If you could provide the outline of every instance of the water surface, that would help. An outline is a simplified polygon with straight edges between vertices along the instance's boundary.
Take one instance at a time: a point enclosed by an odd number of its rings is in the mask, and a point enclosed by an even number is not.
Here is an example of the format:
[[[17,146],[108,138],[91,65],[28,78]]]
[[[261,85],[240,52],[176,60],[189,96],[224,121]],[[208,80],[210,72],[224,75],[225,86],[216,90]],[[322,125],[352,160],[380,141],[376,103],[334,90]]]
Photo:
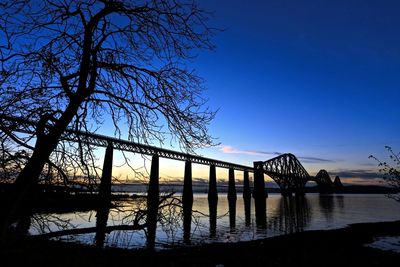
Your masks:
[[[251,240],[303,231],[309,230],[341,228],[354,223],[387,221],[400,220],[400,203],[379,194],[347,194],[339,195],[307,194],[304,198],[284,197],[278,194],[270,194],[267,200],[266,220],[264,224],[256,224],[254,204],[252,200],[250,212],[246,215],[243,198],[238,196],[236,207],[236,216],[230,216],[227,198],[225,194],[220,194],[217,209],[216,220],[210,220],[209,207],[206,194],[195,194],[190,227],[184,226],[182,210],[179,206],[179,200],[172,205],[168,205],[160,210],[155,239],[155,247],[160,248],[167,248],[172,246],[191,245],[213,242],[233,242]],[[119,202],[120,207],[111,209],[108,214],[95,211],[78,212],[63,214],[35,214],[31,219],[30,234],[35,235],[69,229],[75,229],[94,228],[101,229],[106,226],[132,225],[135,220],[145,224],[145,217],[138,216],[140,210],[146,210],[146,201],[142,199]],[[62,235],[56,238],[61,240],[112,247],[131,248],[145,247],[148,236],[147,230],[115,230],[108,233],[103,229],[87,233]]]

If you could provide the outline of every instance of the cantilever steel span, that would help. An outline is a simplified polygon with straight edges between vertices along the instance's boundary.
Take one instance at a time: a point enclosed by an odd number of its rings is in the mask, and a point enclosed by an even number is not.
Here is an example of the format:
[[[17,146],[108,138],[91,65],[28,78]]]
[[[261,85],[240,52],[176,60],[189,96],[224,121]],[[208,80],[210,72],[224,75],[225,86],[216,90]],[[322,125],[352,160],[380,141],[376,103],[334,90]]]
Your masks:
[[[289,153],[286,153],[272,159],[263,162],[263,169],[264,173],[270,176],[280,187],[282,192],[298,191],[302,191],[307,181],[312,180],[312,178],[294,155]]]

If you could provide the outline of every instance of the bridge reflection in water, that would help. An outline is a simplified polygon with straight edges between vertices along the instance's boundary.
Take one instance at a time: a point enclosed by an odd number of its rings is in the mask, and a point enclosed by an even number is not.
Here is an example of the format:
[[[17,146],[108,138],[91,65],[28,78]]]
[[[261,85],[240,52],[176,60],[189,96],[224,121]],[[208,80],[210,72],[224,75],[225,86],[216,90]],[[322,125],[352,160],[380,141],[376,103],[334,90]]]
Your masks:
[[[267,237],[273,235],[294,233],[303,231],[307,229],[313,219],[313,210],[317,210],[318,216],[325,216],[329,223],[329,216],[333,216],[336,208],[340,210],[344,209],[343,196],[325,195],[314,195],[312,205],[307,196],[281,196],[275,195],[266,200],[265,221],[261,221],[254,212],[254,208],[243,199],[233,203],[225,195],[212,205],[204,196],[195,198],[194,205],[197,210],[194,212],[183,213],[182,221],[183,225],[182,239],[177,236],[175,241],[183,240],[183,244],[191,244],[190,240],[194,239],[194,243],[201,243],[206,229],[208,229],[208,234],[209,240],[224,241],[229,241],[250,240],[254,238],[255,232],[258,237]],[[200,221],[192,222],[192,217],[201,216]],[[191,222],[192,231],[187,231],[191,229],[186,223]],[[200,215],[196,213],[200,211]],[[232,209],[235,211],[233,214]]]
[[[276,213],[271,216],[268,221],[268,228],[273,230],[287,234],[292,233],[303,231],[308,225],[311,220],[312,216],[312,212],[310,207],[309,202],[306,197],[300,196],[282,196],[278,201]]]
[[[218,203],[209,214],[209,204],[206,194],[194,194],[192,214],[183,212],[183,207],[179,205],[163,205],[158,214],[158,222],[154,225],[155,235],[148,235],[147,224],[142,228],[132,228],[137,220],[146,222],[146,199],[133,199],[120,202],[118,207],[113,207],[109,209],[68,213],[25,214],[16,226],[22,234],[28,232],[32,235],[50,234],[44,237],[51,237],[69,241],[75,241],[100,246],[109,246],[127,248],[154,247],[158,248],[191,245],[213,242],[232,242],[250,240],[314,229],[325,229],[342,227],[350,223],[396,220],[400,219],[400,207],[394,202],[382,195],[329,195],[309,194],[300,197],[271,194],[266,201],[266,220],[264,224],[258,224],[255,215],[254,200],[252,199],[250,211],[247,215],[243,198],[237,198],[235,224],[232,228],[232,219],[229,213],[229,203],[226,194],[219,194]],[[179,199],[175,204],[181,203]],[[187,225],[190,220],[191,224]]]

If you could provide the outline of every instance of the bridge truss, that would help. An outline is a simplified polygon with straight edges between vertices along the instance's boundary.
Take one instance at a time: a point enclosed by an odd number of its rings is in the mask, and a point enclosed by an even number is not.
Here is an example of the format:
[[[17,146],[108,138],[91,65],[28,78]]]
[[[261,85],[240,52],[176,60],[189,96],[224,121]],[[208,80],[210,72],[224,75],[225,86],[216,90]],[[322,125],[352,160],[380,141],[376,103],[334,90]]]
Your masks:
[[[319,188],[319,191],[322,193],[327,193],[332,191],[333,189],[333,183],[330,177],[330,176],[326,170],[323,169],[319,171],[313,180],[316,182]]]
[[[80,142],[99,147],[106,147],[111,143],[115,149],[130,152],[153,156],[154,155],[165,158],[182,161],[189,161],[198,164],[214,166],[224,168],[231,168],[235,170],[248,171],[253,172],[253,168],[246,166],[229,162],[222,161],[196,155],[181,152],[157,147],[111,137],[83,131],[76,131],[71,129],[67,129],[60,139],[65,141]],[[30,134],[34,134],[38,123],[25,119],[14,117],[0,115],[0,130],[6,131],[7,129],[18,132]]]
[[[300,193],[304,192],[304,188],[307,181],[312,180],[312,178],[296,157],[290,153],[286,153],[271,159],[263,162],[263,169],[264,173],[271,177],[279,186],[281,190],[282,194],[290,194],[293,192]]]

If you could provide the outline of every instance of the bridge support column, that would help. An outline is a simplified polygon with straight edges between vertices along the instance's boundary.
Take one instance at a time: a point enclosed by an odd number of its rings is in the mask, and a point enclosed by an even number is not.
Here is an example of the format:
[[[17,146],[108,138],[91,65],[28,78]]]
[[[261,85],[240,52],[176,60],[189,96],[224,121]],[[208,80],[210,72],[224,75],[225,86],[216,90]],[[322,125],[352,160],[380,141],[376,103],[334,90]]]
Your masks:
[[[237,198],[235,183],[234,170],[235,169],[231,168],[229,170],[229,174],[228,191],[228,201],[236,202]]]
[[[266,223],[266,200],[267,196],[265,190],[264,174],[263,167],[263,162],[259,161],[261,162],[254,162],[254,187],[253,196],[255,201],[256,223],[259,225],[264,226]]]
[[[193,200],[192,178],[192,166],[190,161],[186,161],[185,164],[184,182],[182,200],[184,209],[186,207],[190,207],[190,209],[192,208]]]
[[[101,204],[99,205],[105,205],[109,206],[110,205],[111,197],[111,186],[112,174],[113,152],[113,145],[110,141],[106,149],[105,155],[102,172],[101,180],[99,190],[99,196]]]
[[[300,183],[296,189],[295,194],[297,196],[305,196],[305,184],[301,183]]]
[[[148,232],[147,241],[147,247],[154,247],[155,243],[156,230],[157,220],[159,201],[159,155],[153,155],[152,158],[151,166],[150,179],[148,188],[147,201],[147,228]]]
[[[281,195],[286,197],[287,196],[292,196],[293,193],[291,188],[281,188],[283,187],[280,188],[281,194]]]
[[[246,225],[250,225],[250,221],[251,221],[250,217],[251,203],[251,192],[250,187],[249,174],[247,170],[245,170],[243,175],[243,197],[244,201],[245,217],[245,223]]]
[[[187,243],[191,242],[190,241],[191,224],[192,214],[193,198],[192,179],[192,166],[190,161],[186,161],[185,163],[184,182],[182,199],[183,209],[183,220],[184,220],[183,224],[184,230],[184,241]]]
[[[228,191],[228,198],[230,223],[230,227],[235,227],[236,211],[236,206],[237,196],[235,184],[234,169],[230,167],[229,172]]]
[[[216,169],[215,165],[210,165],[209,183],[208,198],[210,217],[210,236],[212,237],[216,235],[216,231],[217,211],[218,195],[217,188],[216,173]]]
[[[217,185],[216,178],[216,169],[215,165],[211,165],[210,167],[209,182],[208,198],[208,202],[217,205],[218,199]]]

